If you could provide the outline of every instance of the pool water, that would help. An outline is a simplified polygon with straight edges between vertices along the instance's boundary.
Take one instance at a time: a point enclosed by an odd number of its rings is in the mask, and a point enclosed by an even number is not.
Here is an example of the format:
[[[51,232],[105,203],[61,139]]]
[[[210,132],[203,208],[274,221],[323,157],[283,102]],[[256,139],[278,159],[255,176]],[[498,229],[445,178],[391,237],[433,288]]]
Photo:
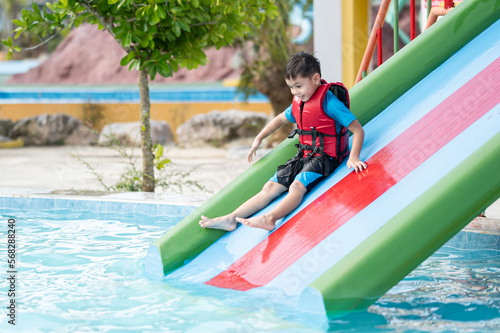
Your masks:
[[[25,211],[5,208],[0,210],[1,253],[0,272],[7,274],[8,219],[14,219],[16,231],[16,326],[10,325],[5,314],[0,317],[0,331],[27,332],[307,332],[489,332],[500,331],[500,252],[497,246],[479,250],[458,249],[452,244],[442,248],[367,310],[339,315],[326,315],[294,307],[295,302],[283,295],[260,291],[246,293],[176,280],[147,278],[143,270],[143,261],[150,244],[181,220],[183,216],[154,216],[138,213],[97,213],[64,209],[55,210]],[[0,306],[7,312],[9,282],[4,277],[0,281]],[[490,235],[498,243],[498,236]]]

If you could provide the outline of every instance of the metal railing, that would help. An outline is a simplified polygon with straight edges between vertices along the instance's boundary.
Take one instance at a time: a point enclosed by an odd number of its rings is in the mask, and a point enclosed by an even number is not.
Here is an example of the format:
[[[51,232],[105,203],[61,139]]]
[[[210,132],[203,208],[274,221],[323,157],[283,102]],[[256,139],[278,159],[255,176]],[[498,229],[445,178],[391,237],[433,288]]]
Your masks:
[[[383,51],[382,29],[391,1],[392,0],[382,0],[378,11],[360,67],[355,82],[356,84],[363,79],[367,74],[367,72],[374,54],[375,47],[377,47],[377,53],[378,67],[383,63],[382,49]],[[425,29],[426,29],[436,22],[438,17],[446,14],[462,1],[446,0],[441,1],[439,6],[432,7],[432,0],[427,0],[427,21]],[[395,0],[393,3],[394,9],[394,54],[399,51],[399,1]],[[415,0],[410,0],[410,41],[416,37]]]

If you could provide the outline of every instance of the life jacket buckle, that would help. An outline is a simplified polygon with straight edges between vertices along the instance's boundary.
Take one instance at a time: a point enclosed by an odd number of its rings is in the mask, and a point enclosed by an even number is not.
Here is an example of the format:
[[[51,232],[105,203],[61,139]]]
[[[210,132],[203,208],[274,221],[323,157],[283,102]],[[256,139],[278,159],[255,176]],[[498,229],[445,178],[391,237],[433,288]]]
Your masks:
[[[293,129],[288,136],[289,140],[290,139],[294,138],[296,134],[297,134],[299,130],[297,129]]]

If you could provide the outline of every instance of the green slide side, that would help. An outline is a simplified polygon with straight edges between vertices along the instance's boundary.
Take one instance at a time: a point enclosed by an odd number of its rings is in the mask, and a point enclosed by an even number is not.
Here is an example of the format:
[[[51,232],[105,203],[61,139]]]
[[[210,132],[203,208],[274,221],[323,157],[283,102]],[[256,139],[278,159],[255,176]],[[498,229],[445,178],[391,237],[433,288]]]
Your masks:
[[[310,285],[321,293],[327,311],[333,312],[365,309],[379,298],[437,250],[483,210],[500,196],[500,170],[492,170],[492,165],[500,165],[500,134],[497,134],[485,144],[428,190],[389,221],[379,230],[338,262]],[[487,173],[482,170],[491,170]]]
[[[338,262],[309,286],[321,293],[326,310],[330,312],[339,312],[365,309],[379,298],[443,245],[483,210],[495,201],[500,195],[500,169],[491,170],[491,165],[500,165],[500,133],[496,135],[388,222],[374,234]],[[500,19],[500,1],[467,1],[454,10],[410,46],[408,53],[418,52],[423,60],[441,45],[447,45],[446,40],[460,39],[464,44]],[[394,61],[380,71],[372,73],[384,77],[391,67],[402,61],[402,57],[393,57]],[[398,67],[404,74],[412,71],[411,64],[419,64],[413,56],[407,67]],[[457,51],[454,47],[450,56]],[[467,36],[466,41],[462,40],[462,36]],[[430,32],[435,35],[431,40]],[[418,44],[418,50],[413,51]]]
[[[499,18],[500,0],[467,0],[404,48],[380,67],[350,90],[351,110],[363,125],[373,118],[427,75]],[[277,166],[284,163],[296,153],[295,144],[298,140],[286,140],[247,170],[152,244],[158,248],[162,260],[164,273],[170,272],[196,256],[223,235],[224,231],[202,229],[197,225],[201,215],[212,217],[227,214],[258,192],[275,171]]]

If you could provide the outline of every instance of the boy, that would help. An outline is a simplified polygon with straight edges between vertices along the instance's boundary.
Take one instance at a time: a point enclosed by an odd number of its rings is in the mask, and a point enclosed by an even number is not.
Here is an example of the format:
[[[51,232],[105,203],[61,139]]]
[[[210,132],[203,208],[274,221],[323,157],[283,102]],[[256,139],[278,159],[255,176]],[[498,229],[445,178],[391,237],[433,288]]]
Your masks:
[[[276,174],[265,184],[260,192],[248,200],[230,214],[215,218],[202,217],[199,223],[201,227],[233,231],[239,223],[252,227],[262,228],[270,231],[274,229],[277,220],[287,215],[300,205],[305,194],[322,179],[333,172],[348,154],[347,166],[354,169],[356,173],[364,170],[368,166],[359,157],[364,139],[364,130],[358,121],[346,106],[328,89],[329,85],[322,81],[319,61],[309,53],[299,52],[291,57],[285,70],[285,80],[294,96],[293,104],[272,120],[255,138],[248,154],[248,161],[251,162],[256,151],[264,139],[289,121],[297,123],[300,141],[298,154],[284,165],[278,167]],[[264,215],[247,218],[264,208],[272,201],[288,189],[288,193],[276,207]],[[346,128],[353,133],[352,148],[349,155],[348,134]]]

